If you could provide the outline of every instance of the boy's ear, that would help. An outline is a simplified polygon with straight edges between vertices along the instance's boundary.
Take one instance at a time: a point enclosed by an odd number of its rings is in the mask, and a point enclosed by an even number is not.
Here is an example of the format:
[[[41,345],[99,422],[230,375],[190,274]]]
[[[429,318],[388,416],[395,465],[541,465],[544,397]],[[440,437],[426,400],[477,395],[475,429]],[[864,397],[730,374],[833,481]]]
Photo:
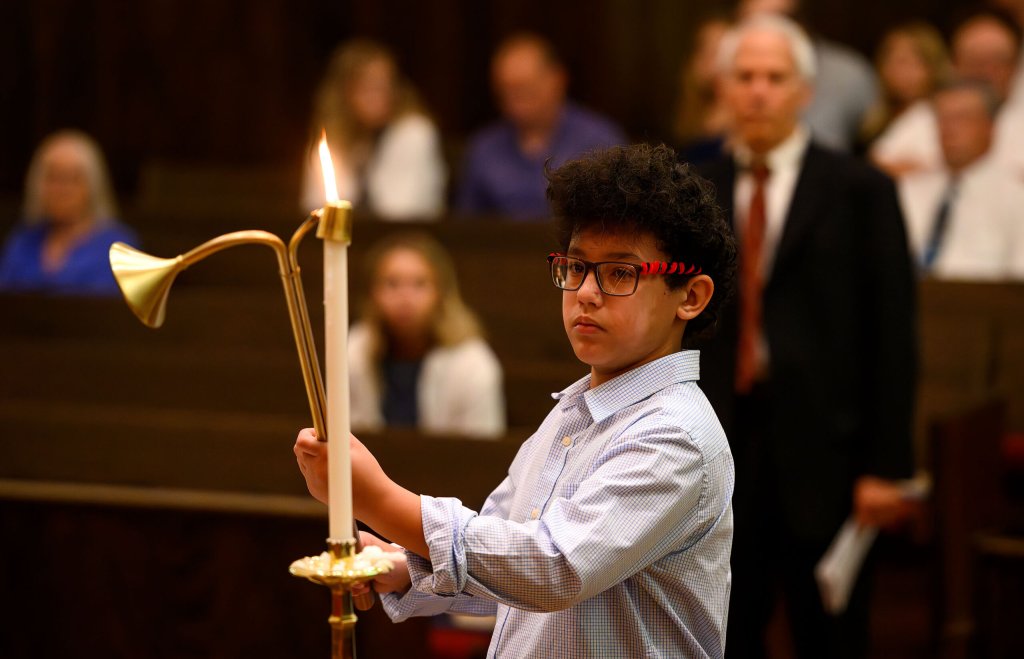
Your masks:
[[[711,299],[714,292],[714,282],[709,276],[701,274],[692,278],[684,287],[685,295],[677,309],[677,317],[682,320],[687,321],[697,317],[704,310]]]

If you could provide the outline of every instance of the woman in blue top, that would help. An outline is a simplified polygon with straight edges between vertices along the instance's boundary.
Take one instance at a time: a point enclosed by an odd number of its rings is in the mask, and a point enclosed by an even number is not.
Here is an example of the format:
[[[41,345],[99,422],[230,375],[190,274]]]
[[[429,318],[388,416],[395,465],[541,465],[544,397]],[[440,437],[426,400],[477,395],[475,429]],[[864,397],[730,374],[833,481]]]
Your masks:
[[[116,220],[117,210],[103,156],[96,142],[82,132],[66,130],[51,135],[38,147],[30,165],[26,181],[24,219],[11,233],[0,256],[0,290],[78,295],[117,295],[118,287],[110,269],[108,251],[114,241],[137,244],[135,232]]]

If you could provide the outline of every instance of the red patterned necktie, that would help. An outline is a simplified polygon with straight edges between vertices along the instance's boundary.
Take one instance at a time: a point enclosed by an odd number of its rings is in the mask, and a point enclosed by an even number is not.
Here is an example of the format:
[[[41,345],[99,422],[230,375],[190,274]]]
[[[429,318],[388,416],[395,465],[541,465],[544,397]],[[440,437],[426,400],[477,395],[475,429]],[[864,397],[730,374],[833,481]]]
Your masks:
[[[763,266],[763,252],[766,220],[765,185],[770,173],[764,163],[756,163],[749,169],[755,185],[744,231],[740,256],[739,323],[739,336],[735,385],[737,393],[745,394],[750,392],[758,376],[758,346],[762,330],[762,296],[764,283]]]

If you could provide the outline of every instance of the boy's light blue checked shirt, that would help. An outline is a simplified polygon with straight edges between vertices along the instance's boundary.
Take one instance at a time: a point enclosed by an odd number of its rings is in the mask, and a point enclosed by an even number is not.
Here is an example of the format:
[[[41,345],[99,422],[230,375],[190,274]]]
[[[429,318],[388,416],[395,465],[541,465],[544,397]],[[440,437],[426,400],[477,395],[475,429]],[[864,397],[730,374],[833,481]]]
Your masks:
[[[431,561],[408,553],[412,587],[405,595],[384,595],[385,608],[395,621],[447,611],[497,615],[488,657],[664,657],[673,659],[723,656],[731,577],[733,461],[721,424],[698,386],[699,352],[686,350],[648,363],[591,390],[589,375],[553,397],[559,401],[535,434],[524,443],[501,485],[490,495],[479,514],[462,506],[458,499],[421,496],[423,526]]]

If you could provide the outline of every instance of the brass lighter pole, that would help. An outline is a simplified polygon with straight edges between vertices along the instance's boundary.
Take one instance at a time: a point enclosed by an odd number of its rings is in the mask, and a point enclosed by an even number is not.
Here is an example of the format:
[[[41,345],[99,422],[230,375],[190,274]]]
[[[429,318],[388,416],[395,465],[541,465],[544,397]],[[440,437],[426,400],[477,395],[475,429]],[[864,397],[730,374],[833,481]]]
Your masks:
[[[146,326],[160,328],[165,320],[167,301],[172,284],[179,273],[198,262],[215,253],[234,246],[253,244],[266,245],[274,250],[277,260],[313,422],[319,437],[326,438],[325,410],[323,385],[314,345],[297,262],[291,257],[282,240],[274,234],[259,230],[245,230],[218,236],[179,256],[172,258],[163,258],[152,256],[121,242],[114,243],[109,250],[111,267],[118,284],[130,308]],[[302,226],[317,221],[316,215],[310,215]]]
[[[287,247],[277,235],[261,230],[238,231],[216,237],[175,258],[154,257],[121,242],[112,244],[109,255],[112,271],[131,310],[147,327],[160,328],[165,319],[168,296],[176,276],[185,269],[215,253],[231,247],[250,244],[266,245],[275,251],[313,423],[320,441],[327,441],[326,396],[301,279],[297,252],[302,239],[316,225],[318,237],[351,242],[350,206],[344,202],[333,202],[309,215],[295,231]],[[331,657],[335,659],[355,659],[355,616],[351,591],[354,585],[369,581],[390,568],[360,558],[357,540],[331,541],[326,551],[318,557],[307,557],[293,562],[289,570],[293,574],[330,587],[332,594],[332,609],[329,620],[332,630]],[[373,595],[359,597],[359,609],[366,609],[373,605]]]

